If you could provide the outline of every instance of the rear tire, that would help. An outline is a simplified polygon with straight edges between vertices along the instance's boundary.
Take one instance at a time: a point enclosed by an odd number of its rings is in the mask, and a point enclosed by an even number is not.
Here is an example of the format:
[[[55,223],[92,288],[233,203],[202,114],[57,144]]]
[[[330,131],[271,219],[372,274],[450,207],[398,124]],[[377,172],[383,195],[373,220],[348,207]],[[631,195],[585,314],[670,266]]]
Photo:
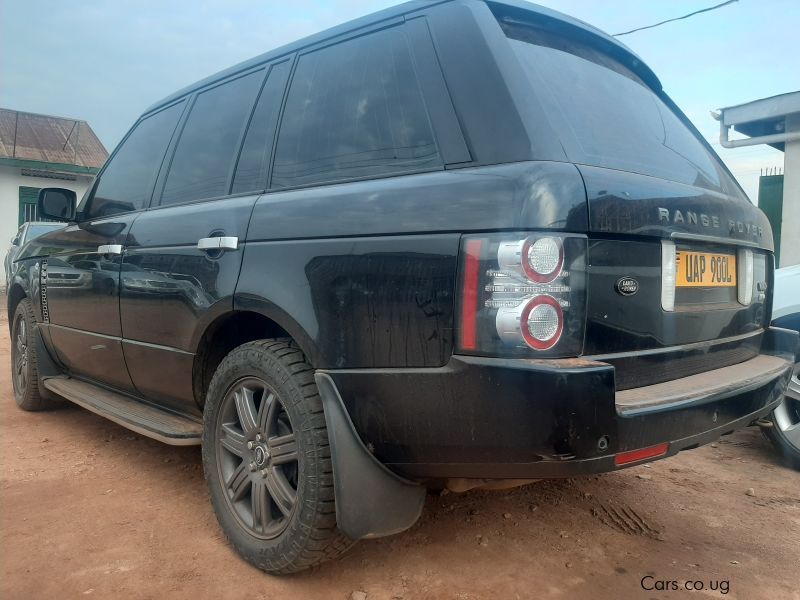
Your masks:
[[[58,403],[42,396],[39,385],[37,354],[37,344],[38,328],[32,303],[27,297],[19,302],[13,316],[11,332],[11,340],[12,344],[11,353],[12,380],[15,399],[17,406],[26,411],[37,411],[48,410],[56,407]]]
[[[295,344],[287,339],[271,339],[247,343],[233,350],[220,364],[210,383],[204,414],[204,428],[202,450],[205,475],[216,516],[229,541],[239,554],[256,567],[272,574],[285,574],[300,571],[339,556],[354,543],[337,529],[332,467],[327,430],[322,405],[313,376],[314,371]]]

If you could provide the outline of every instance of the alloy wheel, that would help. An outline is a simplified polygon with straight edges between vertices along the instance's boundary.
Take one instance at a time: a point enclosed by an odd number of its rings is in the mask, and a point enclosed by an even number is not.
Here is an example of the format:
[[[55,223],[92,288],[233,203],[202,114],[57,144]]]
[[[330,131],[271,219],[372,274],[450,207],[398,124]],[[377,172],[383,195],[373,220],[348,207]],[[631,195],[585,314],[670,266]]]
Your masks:
[[[13,372],[15,388],[18,395],[24,394],[27,388],[28,380],[28,360],[29,360],[27,324],[23,315],[19,314],[14,325],[15,336],[12,356]]]
[[[787,442],[791,444],[800,453],[800,363],[797,363],[783,402],[774,410],[773,416],[774,424],[783,434]]]
[[[296,506],[299,469],[297,442],[289,417],[279,397],[266,382],[258,378],[251,377],[237,381],[231,386],[223,401],[216,429],[216,447],[217,469],[227,502],[240,525],[252,535],[264,539],[273,539],[285,529]]]

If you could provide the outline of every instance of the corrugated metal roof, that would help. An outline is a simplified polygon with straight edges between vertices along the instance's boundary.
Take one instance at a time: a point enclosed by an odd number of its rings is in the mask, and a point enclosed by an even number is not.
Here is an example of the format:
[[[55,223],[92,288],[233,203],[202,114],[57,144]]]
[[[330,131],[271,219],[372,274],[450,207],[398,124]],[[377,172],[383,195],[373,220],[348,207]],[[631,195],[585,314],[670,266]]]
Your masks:
[[[100,168],[108,157],[108,152],[86,121],[23,112],[0,108],[0,158],[8,158],[75,165],[85,167]]]

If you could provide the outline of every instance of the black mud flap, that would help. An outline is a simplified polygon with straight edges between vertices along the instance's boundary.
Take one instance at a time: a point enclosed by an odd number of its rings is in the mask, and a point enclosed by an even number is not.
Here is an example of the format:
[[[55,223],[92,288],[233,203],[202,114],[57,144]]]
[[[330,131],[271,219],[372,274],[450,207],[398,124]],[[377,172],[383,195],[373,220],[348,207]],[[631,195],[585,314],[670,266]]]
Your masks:
[[[315,378],[323,404],[330,442],[334,479],[337,523],[340,530],[352,539],[375,538],[398,533],[411,527],[420,516],[427,492],[424,487],[405,480],[393,473],[373,456],[364,445],[355,430],[336,387],[331,378],[326,373],[316,373]]]
[[[51,377],[57,377],[63,375],[64,371],[56,362],[52,357],[46,346],[42,337],[42,332],[40,328],[35,327],[36,334],[34,342],[36,346],[37,369],[38,375],[38,387],[40,395],[44,398],[48,400],[61,402],[64,399],[49,390],[44,386],[44,380]]]

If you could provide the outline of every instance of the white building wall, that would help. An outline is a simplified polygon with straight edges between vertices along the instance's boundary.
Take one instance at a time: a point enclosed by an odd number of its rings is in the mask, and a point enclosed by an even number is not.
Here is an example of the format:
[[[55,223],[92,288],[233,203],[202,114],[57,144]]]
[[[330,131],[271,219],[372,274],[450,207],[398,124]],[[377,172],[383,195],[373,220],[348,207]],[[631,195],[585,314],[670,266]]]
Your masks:
[[[800,264],[800,140],[786,143],[784,157],[784,184],[781,233],[780,262],[780,267],[790,266]],[[800,113],[786,116],[786,125],[785,129],[787,132],[800,131]]]
[[[24,186],[41,188],[48,187],[60,187],[76,191],[79,200],[92,181],[92,177],[83,175],[76,175],[76,181],[25,176],[21,176],[21,168],[0,165],[0,288],[5,285],[5,274],[2,260],[19,226],[19,188]]]

